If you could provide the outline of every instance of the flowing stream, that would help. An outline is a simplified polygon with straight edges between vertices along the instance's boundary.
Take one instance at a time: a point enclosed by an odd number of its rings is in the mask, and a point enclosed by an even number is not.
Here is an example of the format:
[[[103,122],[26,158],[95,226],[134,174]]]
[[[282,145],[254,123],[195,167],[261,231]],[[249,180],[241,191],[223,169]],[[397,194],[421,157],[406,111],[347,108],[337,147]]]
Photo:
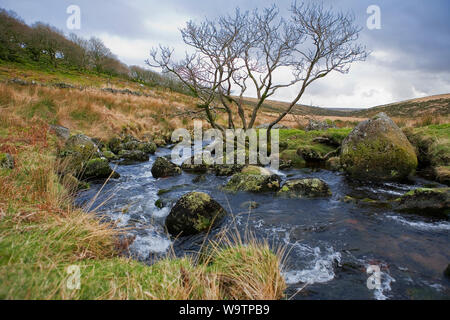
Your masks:
[[[328,183],[333,193],[330,199],[290,199],[278,198],[273,194],[225,193],[220,188],[229,178],[206,174],[204,180],[193,182],[197,175],[184,172],[179,176],[156,180],[152,177],[151,168],[156,157],[170,154],[170,149],[162,148],[147,162],[128,166],[118,166],[117,170],[121,175],[121,179],[109,181],[90,208],[100,206],[99,213],[117,222],[119,226],[126,227],[135,238],[129,249],[134,258],[151,263],[173,248],[177,255],[195,251],[204,240],[204,235],[181,238],[174,241],[164,231],[164,222],[171,208],[182,195],[191,191],[207,192],[230,213],[223,226],[236,226],[240,233],[250,229],[257,237],[266,238],[273,247],[284,246],[290,252],[283,268],[283,274],[288,285],[287,296],[296,299],[450,299],[450,281],[443,276],[443,271],[450,262],[449,236],[450,232],[450,221],[407,214],[399,214],[383,207],[366,204],[347,203],[341,200],[348,195],[361,199],[366,198],[385,200],[396,198],[410,190],[431,183],[418,178],[410,184],[387,183],[382,185],[363,185],[349,182],[343,174],[319,169],[293,169],[277,172],[284,180],[288,179],[316,177]],[[368,288],[367,281],[370,276],[366,271],[370,265],[380,266],[380,285],[373,289]],[[86,206],[103,186],[93,184],[89,190],[81,193],[77,199],[77,204]],[[255,209],[249,209],[247,201],[255,201],[260,205]],[[154,204],[160,198],[166,207],[159,209]],[[171,189],[163,194],[158,195],[158,190]]]

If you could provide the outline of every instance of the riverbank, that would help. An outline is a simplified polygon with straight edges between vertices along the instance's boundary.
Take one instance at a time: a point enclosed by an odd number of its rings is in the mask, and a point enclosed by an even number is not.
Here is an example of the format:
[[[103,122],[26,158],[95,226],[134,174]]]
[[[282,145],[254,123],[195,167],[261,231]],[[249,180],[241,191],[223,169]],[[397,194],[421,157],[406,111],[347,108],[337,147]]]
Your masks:
[[[2,112],[0,119],[1,152],[6,152],[14,157],[13,169],[0,168],[0,183],[2,187],[2,196],[0,200],[0,283],[0,299],[279,299],[283,297],[284,281],[280,272],[280,255],[271,252],[267,244],[252,242],[246,244],[232,243],[216,245],[206,260],[198,261],[194,258],[166,258],[150,266],[120,255],[128,244],[119,238],[121,230],[108,223],[101,222],[93,212],[86,212],[73,206],[73,186],[67,181],[61,180],[55,171],[57,150],[61,142],[55,135],[49,132],[47,124],[37,118],[29,119]],[[80,267],[81,290],[72,290],[66,285],[72,275],[66,271],[69,266]]]

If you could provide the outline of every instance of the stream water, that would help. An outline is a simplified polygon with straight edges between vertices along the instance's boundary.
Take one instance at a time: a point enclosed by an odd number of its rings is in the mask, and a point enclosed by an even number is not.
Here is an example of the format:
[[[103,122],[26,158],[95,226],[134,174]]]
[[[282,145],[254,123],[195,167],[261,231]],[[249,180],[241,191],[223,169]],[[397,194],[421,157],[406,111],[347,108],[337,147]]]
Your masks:
[[[94,208],[103,203],[98,212],[115,221],[120,226],[129,228],[128,232],[136,237],[129,249],[132,256],[140,260],[150,262],[168,252],[172,246],[177,255],[195,251],[204,240],[204,235],[181,238],[174,241],[164,231],[164,222],[171,208],[182,195],[191,191],[207,192],[230,213],[223,226],[235,225],[241,233],[248,229],[258,237],[268,239],[272,246],[285,246],[289,253],[282,271],[288,285],[287,296],[295,295],[293,299],[450,299],[450,281],[443,276],[443,271],[450,262],[449,238],[450,234],[450,221],[407,214],[399,214],[388,209],[367,204],[347,203],[341,200],[347,195],[361,199],[366,198],[385,200],[396,198],[409,190],[429,184],[429,181],[419,179],[409,184],[388,183],[381,185],[363,185],[349,182],[343,174],[319,169],[293,169],[277,172],[283,180],[308,177],[317,177],[327,182],[334,195],[329,199],[291,199],[277,198],[274,194],[226,193],[219,189],[229,178],[208,174],[202,182],[192,182],[198,175],[185,173],[179,176],[156,180],[152,177],[151,168],[156,157],[170,154],[170,149],[161,148],[148,162],[126,166],[118,166],[116,170],[121,174],[121,178],[108,183],[95,201],[91,201],[103,185],[94,185],[77,197],[77,204]],[[367,287],[367,268],[371,265],[378,265],[381,271],[381,285],[372,290]],[[244,204],[249,201],[256,201],[260,206],[251,210]],[[166,207],[159,209],[154,204],[160,198]],[[160,189],[170,189],[170,191],[158,196]]]

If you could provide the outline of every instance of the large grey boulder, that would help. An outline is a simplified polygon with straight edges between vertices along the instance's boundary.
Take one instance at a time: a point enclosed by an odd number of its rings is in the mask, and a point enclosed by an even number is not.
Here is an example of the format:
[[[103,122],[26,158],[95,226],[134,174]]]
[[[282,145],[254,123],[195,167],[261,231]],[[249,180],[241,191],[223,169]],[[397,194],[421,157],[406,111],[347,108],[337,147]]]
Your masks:
[[[380,113],[372,119],[362,122],[356,126],[346,139],[343,141],[341,151],[341,163],[347,174],[353,178],[364,180],[386,181],[399,180],[403,179],[414,173],[418,163],[415,150],[402,131],[385,113]]]

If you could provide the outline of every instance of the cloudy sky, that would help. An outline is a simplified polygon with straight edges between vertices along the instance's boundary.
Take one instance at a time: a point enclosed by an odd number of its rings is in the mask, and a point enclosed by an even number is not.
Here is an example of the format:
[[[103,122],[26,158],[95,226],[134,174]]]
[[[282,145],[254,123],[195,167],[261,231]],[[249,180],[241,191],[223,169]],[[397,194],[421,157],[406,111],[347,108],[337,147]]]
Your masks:
[[[355,14],[357,22],[363,29],[360,40],[372,53],[367,61],[354,64],[349,74],[331,74],[312,85],[302,99],[300,103],[332,107],[369,107],[407,99],[445,93],[450,93],[450,0],[324,0],[335,8],[347,11],[351,10]],[[149,50],[160,43],[174,47],[181,56],[185,49],[179,30],[189,20],[199,21],[205,17],[213,18],[220,14],[233,11],[236,6],[242,9],[259,8],[270,5],[273,1],[259,0],[242,1],[238,0],[217,1],[209,0],[71,0],[0,0],[0,7],[14,11],[28,23],[41,21],[52,24],[66,33],[72,32],[66,28],[66,22],[69,16],[66,12],[68,6],[74,4],[81,8],[81,29],[75,32],[83,37],[98,36],[124,63],[144,66],[144,60],[148,58]],[[381,30],[369,30],[366,23],[369,16],[366,9],[371,5],[377,5],[381,11]],[[294,95],[295,87],[279,92],[275,99],[289,101]],[[287,15],[291,1],[276,1],[283,15]]]

